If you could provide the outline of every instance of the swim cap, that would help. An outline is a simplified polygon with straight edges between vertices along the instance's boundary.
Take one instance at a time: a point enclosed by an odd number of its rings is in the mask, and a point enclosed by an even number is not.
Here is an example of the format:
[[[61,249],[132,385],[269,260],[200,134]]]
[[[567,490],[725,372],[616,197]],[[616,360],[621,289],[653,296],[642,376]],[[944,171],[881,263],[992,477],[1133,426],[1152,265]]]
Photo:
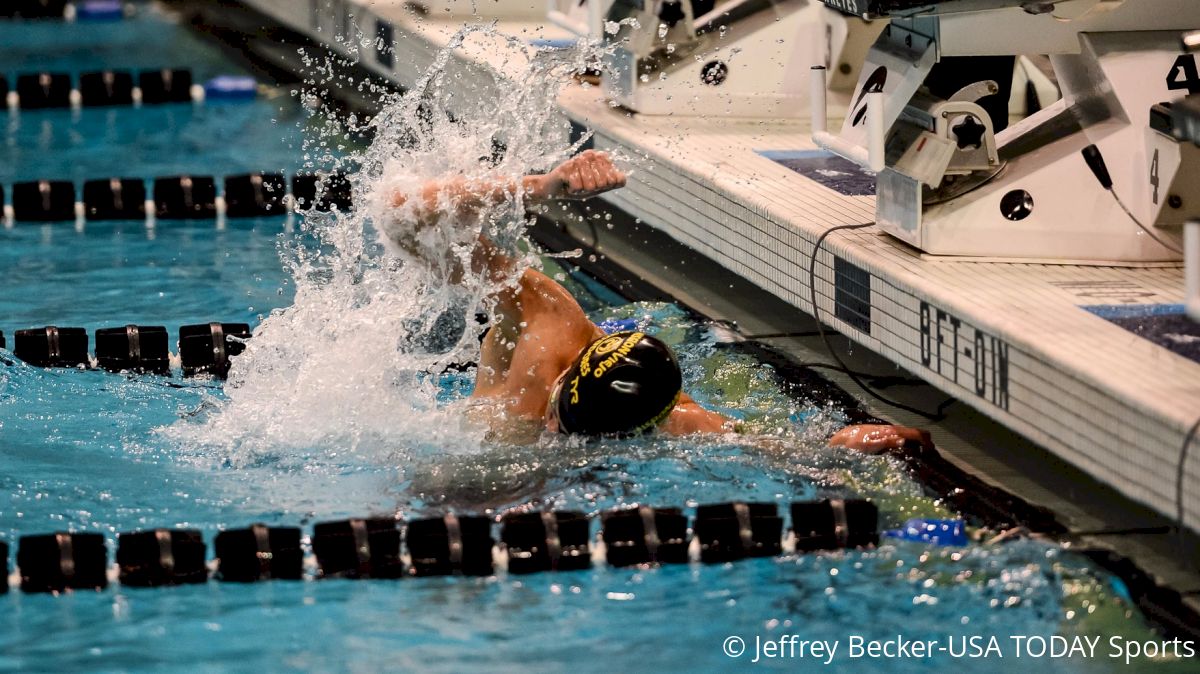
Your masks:
[[[639,332],[620,332],[605,336],[591,343],[564,376],[550,402],[557,414],[560,432],[593,435],[635,435],[651,429],[669,415],[680,395],[682,382],[679,366],[670,350],[662,341]]]

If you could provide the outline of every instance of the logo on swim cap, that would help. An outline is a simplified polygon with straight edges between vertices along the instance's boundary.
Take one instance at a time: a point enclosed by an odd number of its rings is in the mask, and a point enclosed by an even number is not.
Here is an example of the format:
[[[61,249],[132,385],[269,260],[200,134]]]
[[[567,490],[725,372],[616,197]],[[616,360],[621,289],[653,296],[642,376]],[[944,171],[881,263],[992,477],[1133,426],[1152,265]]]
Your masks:
[[[619,348],[624,340],[623,336],[619,335],[612,335],[602,338],[595,343],[594,353],[597,355],[605,355]]]
[[[605,344],[609,352],[616,351],[595,365],[595,369],[592,376],[596,378],[601,378],[607,370],[619,363],[626,357],[637,343],[645,337],[644,333],[636,332],[625,336],[626,333],[619,333],[600,341],[611,343],[613,337],[625,337],[616,341],[616,345]],[[603,353],[598,345],[595,355],[599,355]]]
[[[585,349],[571,369],[566,372],[555,400],[560,431],[593,435],[631,435],[650,429],[669,416],[681,392],[681,376],[678,365],[669,348],[662,342],[641,332],[624,332],[607,336],[595,341]]]

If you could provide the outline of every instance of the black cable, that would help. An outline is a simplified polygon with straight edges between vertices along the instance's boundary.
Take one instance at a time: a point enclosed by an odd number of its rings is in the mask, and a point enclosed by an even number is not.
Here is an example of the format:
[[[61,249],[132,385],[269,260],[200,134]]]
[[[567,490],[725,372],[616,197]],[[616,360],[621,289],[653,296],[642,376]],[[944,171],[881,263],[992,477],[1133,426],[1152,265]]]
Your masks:
[[[584,214],[584,218],[588,225],[592,236],[592,240],[590,247],[594,250],[598,249],[599,243],[599,232],[594,220],[590,217]]]
[[[796,366],[813,369],[825,369],[866,378],[871,380],[872,384],[879,388],[886,388],[892,386],[901,385],[918,386],[927,384],[922,380],[901,376],[879,375],[852,370],[833,364],[813,362],[799,362]]]
[[[1181,559],[1187,557],[1184,543],[1184,520],[1185,516],[1184,495],[1185,471],[1189,448],[1200,429],[1200,418],[1198,418],[1186,435],[1180,451],[1177,467],[1176,486],[1176,516],[1175,529],[1177,546]]]
[[[783,332],[743,335],[744,339],[751,340],[773,339],[786,338],[794,338],[815,337],[820,334],[815,331],[809,332]]]
[[[1117,204],[1124,212],[1130,220],[1150,238],[1163,247],[1177,254],[1183,255],[1182,250],[1171,245],[1157,236],[1133,214],[1115,191],[1113,182],[1102,154],[1096,144],[1091,144],[1083,149],[1081,153],[1090,170],[1103,188],[1111,194]]]
[[[1161,239],[1156,235],[1133,214],[1113,189],[1107,190],[1112,196],[1119,207],[1123,210],[1130,220],[1146,234],[1150,238],[1161,246],[1177,254],[1184,255],[1183,250],[1172,245]]]
[[[916,378],[890,375],[880,375],[852,370],[836,365],[827,363],[804,361],[796,361],[792,363],[795,367],[814,369],[825,369],[839,372],[845,374],[854,374],[871,380],[874,385],[880,388],[900,385],[917,386],[926,385],[925,381]],[[788,338],[807,338],[821,336],[819,330],[809,332],[786,332],[743,335],[746,340],[754,340]]]
[[[822,233],[815,243],[810,257],[809,276],[812,309],[818,332],[831,357],[835,360],[840,368],[852,381],[873,398],[885,404],[917,415],[930,420],[937,421],[945,418],[944,409],[955,402],[955,398],[949,398],[942,402],[933,414],[889,399],[876,392],[861,379],[855,371],[851,370],[834,350],[822,325],[820,317],[815,286],[815,270],[817,257],[826,238],[837,231],[859,229],[870,227],[873,223],[834,226]]]
[[[1072,538],[1085,537],[1142,535],[1157,535],[1168,534],[1172,532],[1173,527],[1166,525],[1161,526],[1134,527],[1115,529],[1104,529],[1075,531],[1069,532],[1064,536]]]

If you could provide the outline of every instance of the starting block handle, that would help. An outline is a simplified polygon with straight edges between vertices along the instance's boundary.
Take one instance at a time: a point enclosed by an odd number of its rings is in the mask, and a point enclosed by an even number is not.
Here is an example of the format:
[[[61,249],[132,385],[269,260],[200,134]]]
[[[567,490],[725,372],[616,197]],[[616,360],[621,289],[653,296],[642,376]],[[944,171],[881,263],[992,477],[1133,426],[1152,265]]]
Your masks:
[[[825,66],[813,66],[811,70],[810,85],[810,99],[812,123],[811,129],[813,135],[826,133],[828,124],[827,111],[827,70]]]
[[[1185,52],[1192,53],[1200,52],[1200,30],[1185,32],[1181,39],[1182,46]]]
[[[841,137],[828,132],[827,93],[827,72],[825,66],[815,66],[811,68],[810,95],[813,140],[819,147],[844,157],[877,173],[885,168],[885,147],[886,131],[884,121],[884,101],[882,92],[871,92],[866,95],[867,105],[868,146],[864,147],[850,143]]]

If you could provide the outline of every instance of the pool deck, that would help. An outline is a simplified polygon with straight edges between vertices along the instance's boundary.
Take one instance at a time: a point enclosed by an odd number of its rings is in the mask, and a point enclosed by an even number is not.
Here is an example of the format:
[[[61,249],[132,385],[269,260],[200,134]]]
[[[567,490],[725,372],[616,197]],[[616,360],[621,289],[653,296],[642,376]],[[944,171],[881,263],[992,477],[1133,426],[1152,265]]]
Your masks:
[[[825,240],[814,270],[819,319],[852,340],[922,378],[1131,499],[1171,518],[1176,512],[1175,482],[1184,435],[1200,413],[1200,364],[1143,338],[1083,306],[1106,305],[1109,317],[1129,311],[1148,316],[1156,306],[1183,302],[1182,266],[1156,265],[1122,267],[965,261],[926,256],[872,228],[836,232]],[[817,238],[833,226],[873,222],[874,196],[846,196],[759,153],[816,151],[804,123],[644,116],[609,106],[597,87],[576,86],[565,91],[559,101],[564,116],[594,132],[593,146],[641,157],[626,189],[605,195],[608,201],[801,311],[812,314],[809,261]],[[390,0],[359,5],[341,0],[319,14],[297,11],[291,0],[242,0],[245,4],[344,54],[345,50],[329,37],[357,25],[366,35],[393,34],[394,55],[376,50],[354,55],[364,66],[404,87],[411,87],[466,18],[415,21],[402,3]],[[493,36],[475,34],[450,56],[447,69],[460,75],[465,92],[496,85],[495,73],[517,73],[523,65]],[[500,21],[497,30],[524,40],[565,38],[560,29],[531,21]],[[1200,489],[1185,490],[1185,524],[1200,531]],[[1186,465],[1185,485],[1200,485],[1199,458]]]

